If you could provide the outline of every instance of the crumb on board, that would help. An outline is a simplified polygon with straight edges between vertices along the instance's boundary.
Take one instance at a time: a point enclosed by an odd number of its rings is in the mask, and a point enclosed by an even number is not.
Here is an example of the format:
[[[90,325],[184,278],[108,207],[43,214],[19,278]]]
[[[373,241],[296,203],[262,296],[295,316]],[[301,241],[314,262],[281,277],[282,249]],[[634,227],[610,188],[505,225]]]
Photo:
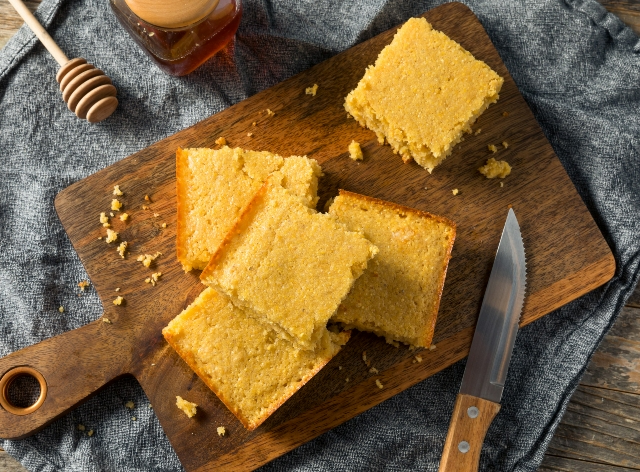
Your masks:
[[[474,135],[476,135],[476,136],[480,134],[483,131],[481,130],[483,129],[479,128],[475,131]]]
[[[221,426],[217,427],[217,432],[220,437],[225,436],[226,432],[226,428],[224,426]]]
[[[86,288],[90,285],[90,282],[88,280],[84,280],[82,281],[81,281],[77,284],[81,291],[84,292]]]
[[[276,113],[269,109],[266,109],[267,115],[270,116],[274,116],[275,114]]]
[[[86,428],[85,427],[83,424],[78,424],[77,427],[77,429],[81,431],[85,431]]]
[[[117,287],[115,290],[115,292],[119,292],[120,291],[120,287]]]
[[[58,310],[61,314],[62,313],[64,312],[64,308],[63,306],[59,306]]]
[[[113,301],[113,304],[119,306],[121,305],[124,300],[125,299],[121,296],[117,296]]]
[[[489,158],[484,166],[482,166],[477,170],[488,179],[499,178],[504,178],[510,175],[512,169],[508,162],[500,160],[496,160],[495,158]]]
[[[429,348],[430,351],[432,351],[436,350],[436,345],[434,344],[432,344]]]
[[[459,194],[459,190],[456,188],[457,189],[453,189],[452,192],[452,193],[454,196]]]
[[[102,321],[107,324],[112,324],[112,323],[108,318],[104,317],[103,316]]]
[[[100,223],[102,223],[103,227],[110,227],[109,221],[109,217],[107,216],[105,212],[101,212],[100,215]]]
[[[348,376],[345,380],[345,381],[347,384],[350,380]]]
[[[115,216],[113,212],[110,212],[110,216],[113,217]]]
[[[369,369],[369,373],[376,374],[380,373],[379,372],[378,369],[374,368],[376,367],[372,367]]]
[[[166,223],[162,223],[162,228],[166,228],[167,227],[167,223],[165,222]]]
[[[114,211],[120,211],[120,210],[122,207],[122,203],[117,199],[113,199],[111,203],[111,210]]]
[[[503,117],[507,117],[509,114],[508,112],[504,111],[502,114]]]
[[[359,143],[352,140],[352,141],[348,147],[349,154],[351,159],[355,161],[359,160],[363,160],[363,154]]]
[[[384,386],[383,386],[382,382],[378,379],[376,379],[376,384],[379,389],[383,389]]]
[[[501,143],[504,148],[507,149],[509,146],[508,142],[504,141]]]
[[[318,86],[319,85],[315,84],[311,87],[307,87],[304,92],[308,95],[310,95],[315,96],[317,92]]]
[[[227,142],[225,138],[223,137],[219,137],[219,138],[215,140],[215,144],[218,145],[223,146],[227,144]]]
[[[257,122],[255,120],[253,123],[252,121],[252,126],[255,126],[253,127],[257,126]]]
[[[504,183],[501,181],[500,183],[499,181],[500,187],[502,187],[504,186]]]
[[[123,222],[127,220],[129,216],[127,213],[124,213],[119,217],[122,222],[123,220]]]
[[[149,194],[145,194],[144,199],[145,201],[150,202],[151,200],[149,196],[147,195]]]
[[[162,273],[161,272],[157,272],[155,273],[154,273],[149,277],[145,279],[146,284],[147,283],[151,283],[152,286],[155,286],[158,280],[162,275]]]
[[[342,366],[338,366],[338,369],[341,370],[342,370],[343,367]]]
[[[157,218],[158,217],[161,215],[158,213],[154,213],[153,216]]]
[[[116,241],[118,238],[118,234],[117,232],[110,229],[107,229],[107,231],[106,242],[109,243]]]
[[[253,133],[252,132],[248,132],[247,135],[247,137],[252,137],[253,135]]]
[[[180,396],[176,396],[176,406],[186,414],[191,419],[197,412],[197,407],[198,405],[192,402],[185,400]]]
[[[126,241],[122,241],[124,242],[121,242],[117,249],[117,251],[122,258],[125,258],[125,251],[126,253],[128,243]]]
[[[367,356],[366,351],[363,351],[362,355],[362,359],[366,366],[369,367],[371,363],[371,360],[366,358],[368,357]]]
[[[487,146],[487,149],[493,153],[496,153],[498,151],[497,147],[493,144],[491,144]]]
[[[148,268],[151,266],[152,262],[156,260],[158,257],[162,255],[162,253],[158,252],[157,251],[154,255],[146,254],[138,256],[137,261],[142,262],[143,265]]]
[[[125,403],[125,407],[131,410],[133,410],[135,406],[134,402],[132,401],[128,401]]]
[[[415,362],[420,363],[422,362],[422,357],[420,355],[416,355],[414,358]]]
[[[113,195],[116,196],[122,196],[123,194],[123,193],[120,189],[119,185],[115,185],[113,191]]]
[[[101,236],[96,239],[101,240],[104,238]]]
[[[149,210],[149,207],[146,205],[142,205],[142,209],[145,210]]]

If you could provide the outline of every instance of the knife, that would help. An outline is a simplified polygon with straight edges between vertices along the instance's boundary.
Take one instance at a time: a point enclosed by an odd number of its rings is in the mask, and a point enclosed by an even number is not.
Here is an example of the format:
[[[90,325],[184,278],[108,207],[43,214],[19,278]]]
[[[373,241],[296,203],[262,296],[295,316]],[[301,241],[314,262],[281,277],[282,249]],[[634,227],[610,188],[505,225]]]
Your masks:
[[[511,208],[508,213],[480,310],[478,320],[461,386],[456,401],[440,463],[439,472],[465,471],[477,471],[482,445],[489,426],[500,409],[500,402],[516,336],[525,293],[526,279],[525,253],[519,225],[514,212]]]

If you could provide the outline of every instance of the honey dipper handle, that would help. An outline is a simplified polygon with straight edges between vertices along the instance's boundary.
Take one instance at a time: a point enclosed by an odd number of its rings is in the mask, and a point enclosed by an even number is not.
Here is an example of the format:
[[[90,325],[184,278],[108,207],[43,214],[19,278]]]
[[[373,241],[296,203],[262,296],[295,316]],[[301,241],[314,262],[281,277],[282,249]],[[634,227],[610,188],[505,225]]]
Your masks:
[[[13,353],[0,359],[0,438],[9,439],[19,439],[36,432],[77,405],[110,381],[126,373],[131,360],[132,347],[127,344],[126,337],[117,335],[113,331],[116,326],[99,320],[85,326],[48,339]],[[33,376],[41,385],[41,397],[44,389],[46,394],[31,406],[13,405],[8,391],[12,380],[24,374]]]
[[[58,63],[61,66],[68,62],[68,58],[38,21],[21,0],[8,0],[29,27],[51,54]]]

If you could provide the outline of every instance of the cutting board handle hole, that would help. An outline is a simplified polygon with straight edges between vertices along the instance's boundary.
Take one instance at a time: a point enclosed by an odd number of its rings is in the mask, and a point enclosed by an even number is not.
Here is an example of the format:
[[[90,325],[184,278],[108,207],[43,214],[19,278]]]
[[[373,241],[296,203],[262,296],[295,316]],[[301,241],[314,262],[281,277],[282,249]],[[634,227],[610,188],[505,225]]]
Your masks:
[[[34,412],[40,408],[44,402],[47,394],[47,384],[42,374],[33,368],[26,366],[20,366],[13,368],[4,374],[0,380],[0,404],[6,411],[15,415],[27,415]]]

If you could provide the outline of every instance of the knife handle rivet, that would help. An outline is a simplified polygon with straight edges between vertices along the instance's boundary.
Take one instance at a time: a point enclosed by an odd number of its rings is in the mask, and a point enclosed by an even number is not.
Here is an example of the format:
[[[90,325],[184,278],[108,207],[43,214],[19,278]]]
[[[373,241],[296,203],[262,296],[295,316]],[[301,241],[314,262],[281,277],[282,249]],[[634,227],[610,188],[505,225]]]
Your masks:
[[[478,407],[472,406],[468,408],[467,413],[469,417],[473,419],[478,417],[479,413]]]
[[[458,444],[458,448],[461,453],[465,454],[470,451],[470,446],[468,442],[466,441],[462,441]]]

